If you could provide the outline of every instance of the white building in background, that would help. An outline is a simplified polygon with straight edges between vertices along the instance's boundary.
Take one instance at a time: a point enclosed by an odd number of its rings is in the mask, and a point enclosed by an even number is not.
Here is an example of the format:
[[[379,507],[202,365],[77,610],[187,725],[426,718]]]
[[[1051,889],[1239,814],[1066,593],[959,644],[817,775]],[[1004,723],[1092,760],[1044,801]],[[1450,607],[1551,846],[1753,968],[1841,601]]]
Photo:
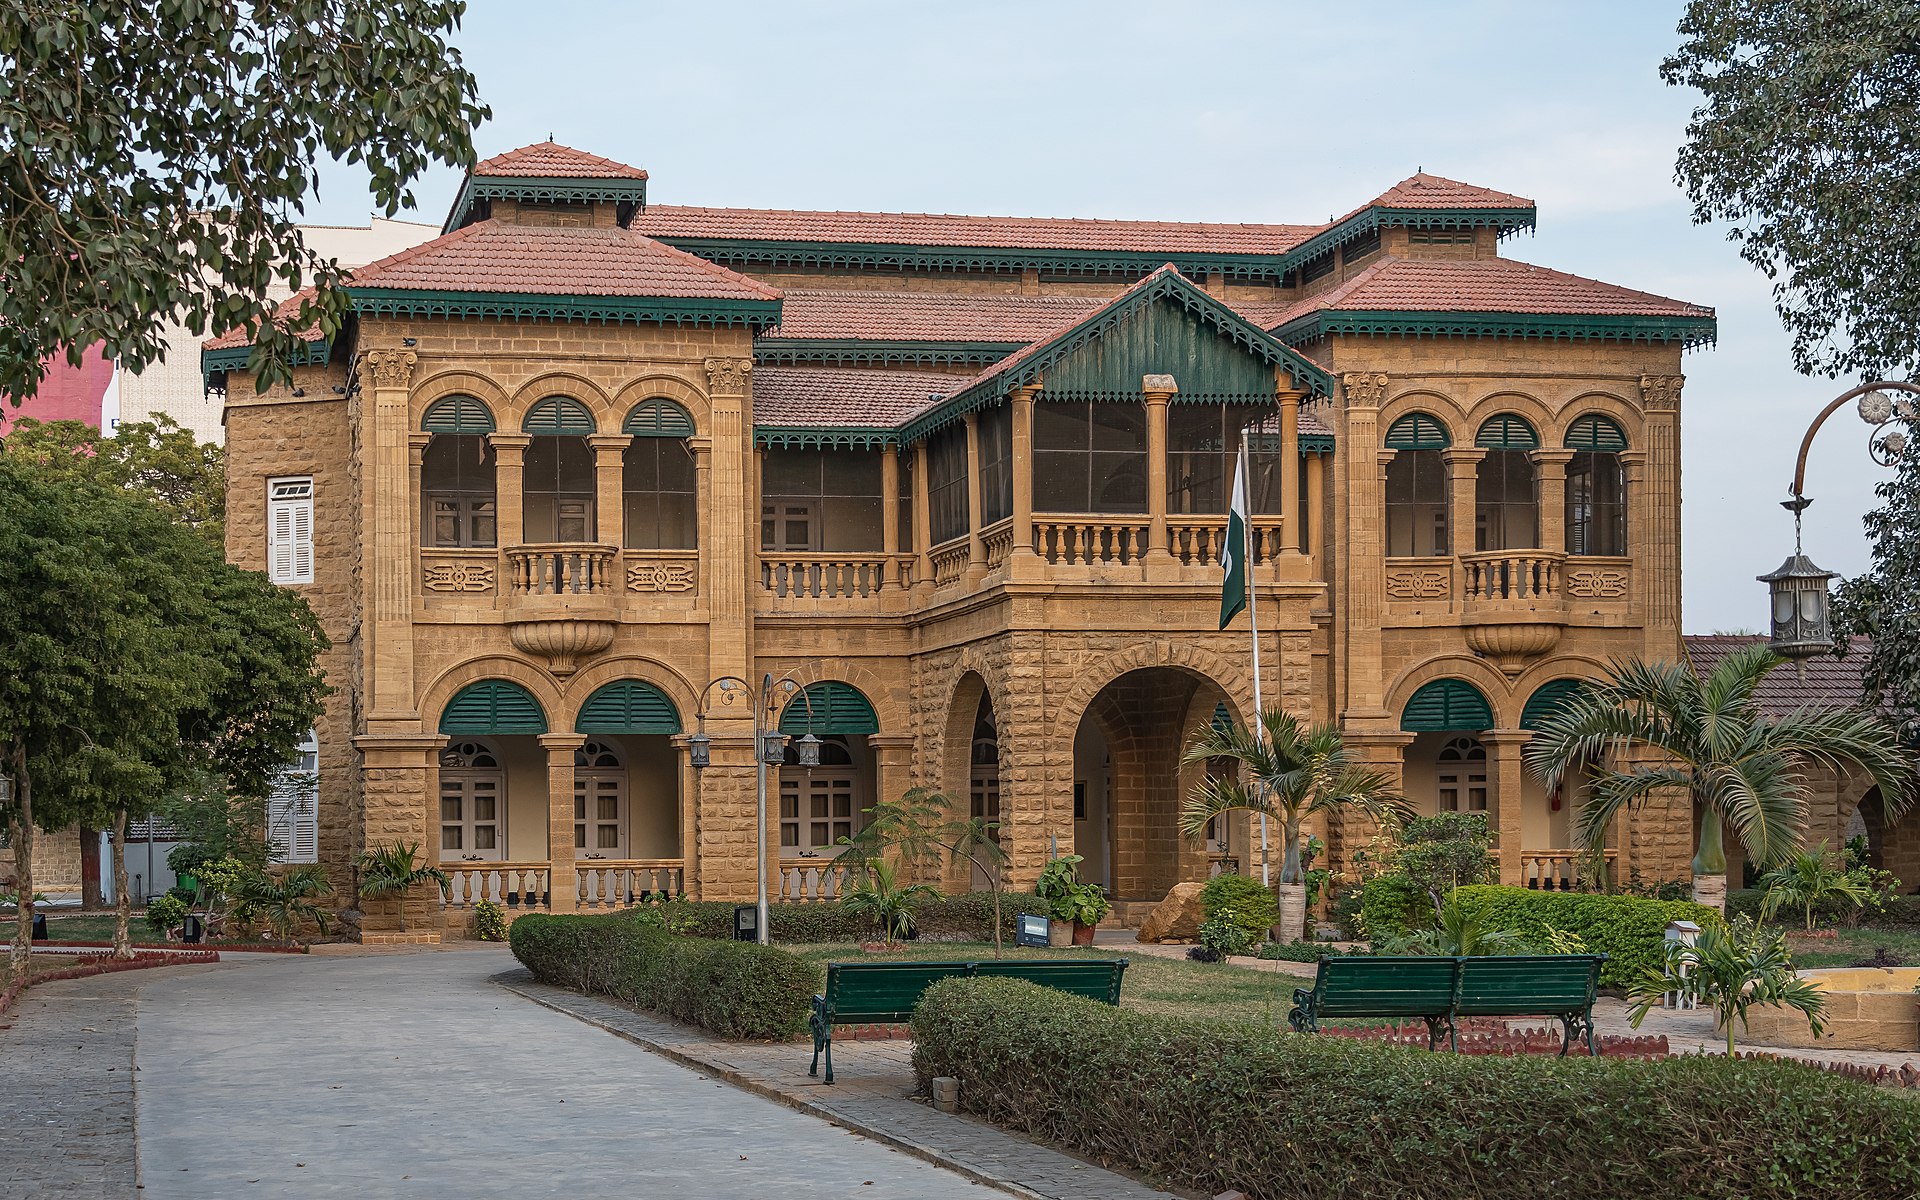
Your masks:
[[[121,367],[114,372],[117,411],[103,411],[101,421],[109,430],[121,420],[138,421],[162,412],[193,432],[203,442],[223,443],[222,400],[207,396],[199,363],[203,335],[193,334],[182,325],[172,324],[166,334],[166,357],[137,374]],[[367,226],[301,225],[304,243],[321,258],[333,258],[346,268],[361,267],[439,236],[441,226],[373,217]],[[276,300],[286,298],[290,290],[277,284],[271,294]]]

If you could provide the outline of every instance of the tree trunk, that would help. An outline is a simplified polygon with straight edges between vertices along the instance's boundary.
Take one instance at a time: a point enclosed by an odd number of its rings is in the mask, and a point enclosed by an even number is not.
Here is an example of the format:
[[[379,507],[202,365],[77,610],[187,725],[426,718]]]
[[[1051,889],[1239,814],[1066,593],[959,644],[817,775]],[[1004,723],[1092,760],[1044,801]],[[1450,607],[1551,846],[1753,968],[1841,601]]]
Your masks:
[[[115,901],[115,924],[113,940],[113,957],[118,960],[130,960],[133,956],[129,930],[131,906],[128,877],[125,861],[125,838],[128,821],[128,810],[122,806],[116,808],[111,833],[111,854]]]
[[[34,910],[32,861],[34,834],[31,801],[31,786],[24,745],[16,742],[13,749],[11,768],[14,798],[14,823],[10,830],[15,858],[15,885],[17,896],[17,922],[10,950],[10,968],[17,977],[24,979],[29,968]]]
[[[1727,888],[1727,880],[1725,874],[1705,875],[1696,874],[1693,878],[1693,901],[1724,913]]]

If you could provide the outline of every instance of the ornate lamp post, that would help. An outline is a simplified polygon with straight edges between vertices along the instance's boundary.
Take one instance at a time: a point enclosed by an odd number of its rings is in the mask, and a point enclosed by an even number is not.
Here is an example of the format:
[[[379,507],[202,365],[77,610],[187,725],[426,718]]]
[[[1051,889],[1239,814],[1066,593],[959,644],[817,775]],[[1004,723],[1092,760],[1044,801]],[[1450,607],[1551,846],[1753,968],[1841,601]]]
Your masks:
[[[1757,578],[1768,584],[1771,601],[1769,646],[1775,653],[1793,660],[1803,671],[1805,659],[1829,652],[1832,646],[1828,584],[1835,574],[1820,569],[1803,553],[1801,541],[1802,514],[1813,500],[1803,493],[1807,459],[1813,437],[1827,419],[1848,401],[1858,398],[1857,410],[1862,420],[1874,427],[1868,442],[1869,455],[1882,466],[1892,465],[1906,449],[1908,435],[1900,429],[1887,430],[1894,421],[1911,422],[1920,411],[1912,397],[1920,394],[1920,385],[1880,380],[1848,390],[1827,405],[1811,423],[1801,443],[1789,499],[1781,504],[1795,515],[1795,549],[1778,570]],[[1906,394],[1890,397],[1889,390]]]
[[[755,755],[757,770],[756,940],[763,945],[770,943],[766,870],[766,822],[769,766],[784,764],[788,735],[778,730],[777,703],[798,694],[807,708],[807,732],[794,742],[799,765],[809,768],[819,765],[821,741],[812,732],[814,721],[810,696],[802,685],[786,675],[776,681],[769,672],[764,676],[755,710]],[[716,687],[720,689],[722,706],[731,704],[735,693],[752,702],[754,694],[749,684],[739,677],[725,676],[711,681],[701,693],[696,732],[689,740],[690,764],[697,770],[709,767],[711,740],[705,730],[709,696]]]

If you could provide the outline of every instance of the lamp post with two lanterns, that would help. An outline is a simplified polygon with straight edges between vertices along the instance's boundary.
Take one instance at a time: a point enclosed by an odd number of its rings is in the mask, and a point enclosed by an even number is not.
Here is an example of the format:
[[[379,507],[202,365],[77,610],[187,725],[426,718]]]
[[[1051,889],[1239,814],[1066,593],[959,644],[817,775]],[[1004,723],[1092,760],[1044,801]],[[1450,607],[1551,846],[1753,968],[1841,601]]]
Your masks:
[[[1891,466],[1907,449],[1907,434],[1901,429],[1888,429],[1889,424],[1912,422],[1920,412],[1914,397],[1920,395],[1920,385],[1880,380],[1850,389],[1827,404],[1811,423],[1801,443],[1789,499],[1780,503],[1795,516],[1795,550],[1778,569],[1757,579],[1768,584],[1771,600],[1769,645],[1773,652],[1793,661],[1804,672],[1804,660],[1832,651],[1828,585],[1835,575],[1818,567],[1803,553],[1801,541],[1802,515],[1813,499],[1804,494],[1806,464],[1812,440],[1825,421],[1848,401],[1858,399],[1857,412],[1863,421],[1874,427],[1867,444],[1870,456],[1882,466]]]
[[[757,772],[756,941],[764,946],[770,942],[766,869],[767,849],[766,841],[768,780],[768,766],[784,764],[789,735],[779,730],[776,709],[780,700],[799,695],[806,707],[807,732],[794,741],[799,766],[810,768],[819,765],[821,740],[812,733],[814,718],[810,696],[805,687],[787,675],[776,681],[769,672],[764,677],[754,711],[755,729],[754,743]],[[747,681],[735,676],[724,676],[711,681],[702,692],[697,715],[697,731],[689,739],[690,764],[698,771],[711,765],[711,739],[705,731],[709,696],[718,687],[722,706],[731,705],[736,695],[754,703],[754,693]]]

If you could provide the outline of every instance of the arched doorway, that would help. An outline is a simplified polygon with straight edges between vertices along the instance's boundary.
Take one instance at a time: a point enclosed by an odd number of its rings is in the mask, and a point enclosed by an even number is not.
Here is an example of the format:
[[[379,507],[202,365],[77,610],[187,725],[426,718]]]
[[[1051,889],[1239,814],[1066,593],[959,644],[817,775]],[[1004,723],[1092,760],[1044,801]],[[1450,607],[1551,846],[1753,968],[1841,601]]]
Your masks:
[[[451,743],[441,752],[439,778],[439,861],[500,861],[505,845],[506,774],[501,757],[491,744],[478,739],[462,739]]]
[[[670,860],[681,857],[682,830],[679,760],[670,740],[682,727],[677,707],[661,689],[640,679],[620,679],[599,687],[582,703],[574,727],[589,739],[575,759],[576,853],[583,858]],[[647,884],[661,882],[650,874]],[[583,827],[590,818],[595,828]]]
[[[874,804],[874,756],[866,738],[878,731],[877,715],[870,701],[857,687],[838,680],[810,684],[785,705],[778,728],[790,737],[786,759],[779,771],[780,852],[783,859],[808,860],[838,857],[842,847],[839,840],[858,832],[865,825],[867,810]],[[792,740],[809,733],[821,739],[819,766],[801,767]]]
[[[609,739],[591,738],[575,753],[574,790],[575,821],[574,838],[576,857],[582,859],[624,859],[628,857],[628,779],[626,765],[615,745]]]
[[[1001,843],[1000,820],[1000,760],[997,730],[990,698],[983,690],[977,709],[970,745],[968,778],[969,818],[988,823],[990,839],[997,845]],[[994,884],[988,873],[975,864],[970,870],[970,888],[975,891],[988,890]]]
[[[1176,882],[1206,879],[1209,858],[1204,842],[1189,843],[1177,830],[1184,788],[1196,774],[1182,762],[1193,712],[1211,713],[1226,694],[1214,683],[1180,668],[1154,667],[1130,671],[1104,686],[1083,713],[1074,737],[1074,853],[1082,855],[1081,878],[1104,886],[1117,901],[1159,901]]]

